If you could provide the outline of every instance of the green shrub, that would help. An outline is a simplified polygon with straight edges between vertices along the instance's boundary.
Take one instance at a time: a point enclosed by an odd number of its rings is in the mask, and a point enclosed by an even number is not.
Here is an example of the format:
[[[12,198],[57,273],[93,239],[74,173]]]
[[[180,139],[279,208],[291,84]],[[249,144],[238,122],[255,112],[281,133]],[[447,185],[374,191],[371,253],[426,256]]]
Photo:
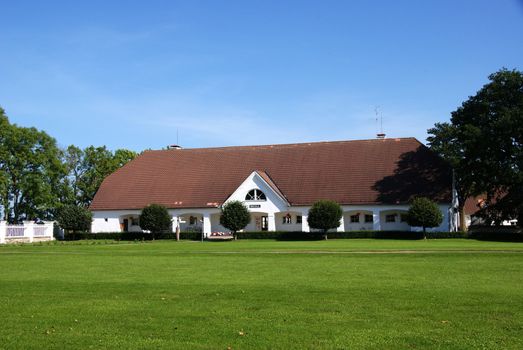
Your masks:
[[[322,230],[325,239],[327,239],[327,231],[339,227],[340,223],[343,213],[341,206],[337,203],[333,201],[327,200],[319,200],[313,204],[311,208],[308,213],[308,218],[307,218],[309,226],[314,229]]]
[[[139,219],[141,228],[144,230],[150,231],[153,240],[157,235],[161,235],[167,231],[172,229],[172,219],[168,212],[166,207],[158,204],[151,204],[143,209],[140,215]]]
[[[242,202],[238,201],[231,201],[224,204],[221,209],[220,224],[224,227],[232,231],[234,238],[237,239],[237,231],[244,229],[250,222],[251,218],[250,213],[247,207]]]
[[[441,223],[443,219],[443,216],[439,208],[436,203],[429,199],[422,197],[414,199],[408,211],[407,216],[407,223],[411,226],[418,227],[422,227],[424,235],[427,228],[438,227]]]
[[[523,230],[521,227],[513,226],[470,226],[468,233],[469,238],[473,239],[491,241],[519,242],[523,242]]]
[[[57,220],[60,227],[65,230],[75,232],[86,231],[90,230],[92,221],[92,213],[85,208],[77,206],[68,205],[63,207],[58,211]]]

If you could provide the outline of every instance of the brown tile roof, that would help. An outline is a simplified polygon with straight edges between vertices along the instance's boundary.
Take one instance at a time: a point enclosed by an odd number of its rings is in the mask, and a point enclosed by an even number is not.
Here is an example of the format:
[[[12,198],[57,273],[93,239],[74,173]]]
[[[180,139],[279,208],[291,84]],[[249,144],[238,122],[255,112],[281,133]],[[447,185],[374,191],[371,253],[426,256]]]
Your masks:
[[[343,141],[274,145],[147,151],[105,179],[91,205],[90,210],[139,209],[151,203],[159,203],[171,208],[193,208],[210,207],[222,204],[253,171],[260,171],[291,205],[309,205],[319,199],[329,199],[346,204],[405,203],[414,196],[423,195],[439,202],[450,202],[450,170],[440,159],[413,137],[396,139]]]

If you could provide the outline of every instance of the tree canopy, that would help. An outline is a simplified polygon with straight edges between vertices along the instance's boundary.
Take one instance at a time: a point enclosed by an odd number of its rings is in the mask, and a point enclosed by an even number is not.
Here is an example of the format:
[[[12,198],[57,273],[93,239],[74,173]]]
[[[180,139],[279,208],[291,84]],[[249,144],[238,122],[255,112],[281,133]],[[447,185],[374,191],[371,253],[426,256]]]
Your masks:
[[[59,226],[65,230],[76,232],[83,231],[89,231],[91,227],[92,217],[92,213],[85,208],[71,205],[67,205],[60,208],[58,212],[57,219]]]
[[[139,218],[140,222],[140,227],[151,232],[153,238],[155,238],[156,234],[162,233],[171,229],[172,227],[172,219],[168,212],[167,207],[157,204],[151,204],[144,208],[141,213]]]
[[[426,228],[438,227],[442,223],[443,217],[441,212],[436,203],[427,198],[420,197],[414,199],[409,209],[407,216],[407,223],[411,226],[418,227],[422,227],[425,236]]]
[[[83,150],[71,144],[64,152],[64,161],[67,171],[67,192],[65,196],[65,201],[71,204],[80,205],[85,207],[89,206],[102,182],[106,177],[136,157],[136,153],[132,151],[124,149],[118,149],[113,153],[104,146],[100,147],[89,146]]]
[[[89,146],[83,150],[71,144],[65,151],[58,148],[56,140],[43,131],[33,128],[21,127],[10,122],[4,110],[0,107],[0,206],[3,220],[18,221],[23,219],[46,218],[52,219],[63,205],[70,205],[86,207],[90,204],[103,179],[136,156],[135,152],[123,149],[112,152],[104,146],[100,147]]]
[[[58,201],[58,194],[56,190],[59,186],[60,179],[65,175],[64,165],[60,162],[60,152],[55,140],[44,132],[33,128],[20,127],[10,123],[3,109],[0,109],[0,182],[1,196],[0,203],[3,209],[4,220],[17,221],[36,217],[43,218],[51,217]]]
[[[434,128],[428,130],[430,147],[448,161],[455,170],[458,194],[460,199],[461,225],[464,229],[464,217],[463,208],[466,198],[475,195],[486,195],[486,205],[481,214],[488,220],[497,223],[510,218],[517,218],[520,226],[523,220],[523,72],[503,69],[489,76],[490,81],[452,113],[450,123],[437,123]]]
[[[243,229],[251,222],[251,217],[248,209],[242,202],[238,201],[231,201],[224,204],[221,209],[220,224],[224,227],[231,230],[236,239],[236,232]]]
[[[340,224],[343,213],[341,206],[337,203],[333,201],[327,200],[319,200],[313,204],[309,211],[307,220],[310,227],[314,229],[318,229],[323,231],[325,240],[327,238],[327,230],[337,228]]]

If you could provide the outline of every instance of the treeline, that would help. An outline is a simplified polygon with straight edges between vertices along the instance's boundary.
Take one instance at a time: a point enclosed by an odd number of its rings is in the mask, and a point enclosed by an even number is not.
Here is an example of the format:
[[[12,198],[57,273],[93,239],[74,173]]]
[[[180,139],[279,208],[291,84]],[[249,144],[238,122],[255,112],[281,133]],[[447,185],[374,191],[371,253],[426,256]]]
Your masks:
[[[63,150],[58,146],[56,140],[45,132],[32,127],[22,127],[10,122],[4,110],[0,107],[0,219],[12,222],[17,222],[22,220],[45,219],[53,219],[61,208],[69,205],[83,207],[88,207],[100,185],[105,177],[137,156],[135,152],[124,149],[119,149],[113,152],[109,150],[104,146],[99,147],[91,146],[84,149],[72,145]]]

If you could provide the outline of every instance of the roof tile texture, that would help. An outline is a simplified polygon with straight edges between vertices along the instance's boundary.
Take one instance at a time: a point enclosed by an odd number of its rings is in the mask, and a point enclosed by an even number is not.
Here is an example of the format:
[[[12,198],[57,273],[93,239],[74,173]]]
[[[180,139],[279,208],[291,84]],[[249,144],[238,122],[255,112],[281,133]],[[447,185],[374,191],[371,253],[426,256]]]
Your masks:
[[[342,204],[404,203],[416,195],[424,195],[440,202],[450,202],[450,173],[448,167],[436,156],[414,138],[345,141],[276,145],[147,151],[105,179],[91,205],[90,210],[140,209],[151,203],[162,204],[170,208],[200,208],[223,203],[253,171],[264,172],[292,205],[309,205],[319,199],[330,199]]]

